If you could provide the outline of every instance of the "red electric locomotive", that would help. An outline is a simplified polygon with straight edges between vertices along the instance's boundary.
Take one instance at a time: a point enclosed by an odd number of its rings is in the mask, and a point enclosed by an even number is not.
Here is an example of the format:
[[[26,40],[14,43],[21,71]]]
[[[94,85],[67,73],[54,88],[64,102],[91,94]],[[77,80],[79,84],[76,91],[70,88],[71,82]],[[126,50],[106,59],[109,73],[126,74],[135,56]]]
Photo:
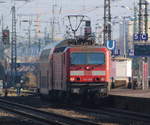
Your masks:
[[[39,89],[40,93],[46,95],[66,95],[75,93],[79,95],[82,95],[86,93],[86,94],[91,92],[96,94],[100,94],[107,95],[108,85],[110,81],[110,52],[106,47],[102,47],[94,44],[81,45],[71,44],[69,44],[77,40],[66,40],[56,43],[55,43],[51,46],[44,49],[41,54],[39,61],[39,78],[38,76]]]

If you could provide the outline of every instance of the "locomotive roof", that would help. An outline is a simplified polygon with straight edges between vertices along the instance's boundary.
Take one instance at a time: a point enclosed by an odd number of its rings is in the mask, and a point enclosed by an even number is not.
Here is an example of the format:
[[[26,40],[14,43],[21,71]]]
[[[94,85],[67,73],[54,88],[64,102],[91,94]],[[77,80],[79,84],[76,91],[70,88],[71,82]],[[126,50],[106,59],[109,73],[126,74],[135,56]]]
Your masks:
[[[73,41],[74,43],[75,39],[67,39],[65,40],[54,42],[50,44],[46,47],[45,46],[44,50],[47,49],[51,49],[63,47],[84,47],[82,46],[88,47],[86,46],[91,47],[91,46],[94,47],[100,47],[100,46],[95,44],[89,45],[81,45],[83,44],[76,45],[68,43],[71,41],[72,42]],[[103,45],[103,47],[104,47],[104,46]]]
[[[47,56],[52,54],[53,53],[64,52],[64,51],[68,49],[66,48],[79,47],[85,47],[92,48],[90,47],[94,48],[92,47],[99,48],[106,48],[104,46],[100,46],[95,44],[90,45],[86,45],[78,44],[80,45],[71,44],[69,43],[77,41],[74,39],[67,39],[65,40],[54,42],[50,44],[46,47],[40,52],[40,57],[42,57],[46,55],[44,54],[48,54]],[[49,55],[48,52],[48,50],[49,51]]]
[[[99,45],[96,46],[95,44],[89,45],[80,45],[82,44],[79,45],[69,44],[70,40],[71,42],[74,41],[72,42],[76,41],[72,39],[68,40],[69,39],[61,41],[54,42],[50,44],[46,47],[40,52],[40,60],[44,60],[43,61],[48,59],[52,53],[56,53],[63,52],[66,50],[68,49],[66,48],[77,47],[85,47],[92,48],[90,47],[94,48],[92,47],[98,48],[105,47],[103,46],[97,46]]]

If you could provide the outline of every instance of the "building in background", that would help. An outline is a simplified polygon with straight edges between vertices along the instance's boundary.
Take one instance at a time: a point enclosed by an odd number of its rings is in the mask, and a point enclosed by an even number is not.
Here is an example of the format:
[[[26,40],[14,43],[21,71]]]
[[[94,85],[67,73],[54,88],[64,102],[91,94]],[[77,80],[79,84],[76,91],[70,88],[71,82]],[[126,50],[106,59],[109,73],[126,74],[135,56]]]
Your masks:
[[[119,53],[121,56],[126,56],[127,54],[127,47],[128,39],[127,41],[128,31],[128,24],[127,26],[128,22],[124,19],[122,23],[120,24],[119,29],[119,36],[118,47],[117,45]]]

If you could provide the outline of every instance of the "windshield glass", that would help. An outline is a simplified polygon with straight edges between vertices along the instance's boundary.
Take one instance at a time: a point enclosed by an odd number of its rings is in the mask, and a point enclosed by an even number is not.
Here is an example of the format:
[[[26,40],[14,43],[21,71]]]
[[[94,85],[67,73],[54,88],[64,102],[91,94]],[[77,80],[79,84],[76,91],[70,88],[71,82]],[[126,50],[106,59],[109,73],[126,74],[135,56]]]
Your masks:
[[[81,64],[79,65],[84,65],[89,64],[87,65],[92,64],[99,65],[100,64],[104,64],[105,62],[105,57],[104,53],[93,53],[89,52],[91,53],[71,53],[71,64],[77,65]]]

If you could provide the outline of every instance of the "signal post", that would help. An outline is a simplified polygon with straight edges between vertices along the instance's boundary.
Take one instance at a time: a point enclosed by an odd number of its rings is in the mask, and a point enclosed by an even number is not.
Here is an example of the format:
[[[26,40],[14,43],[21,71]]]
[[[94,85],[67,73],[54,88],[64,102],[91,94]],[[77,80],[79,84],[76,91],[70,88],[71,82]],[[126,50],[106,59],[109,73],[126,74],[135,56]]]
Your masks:
[[[143,74],[141,75],[143,75],[142,78],[143,83],[142,84],[142,89],[144,90],[149,88],[149,84],[148,75],[149,73],[148,68],[149,70],[148,66],[149,68],[148,63],[148,58],[146,57],[144,57],[142,63]]]

